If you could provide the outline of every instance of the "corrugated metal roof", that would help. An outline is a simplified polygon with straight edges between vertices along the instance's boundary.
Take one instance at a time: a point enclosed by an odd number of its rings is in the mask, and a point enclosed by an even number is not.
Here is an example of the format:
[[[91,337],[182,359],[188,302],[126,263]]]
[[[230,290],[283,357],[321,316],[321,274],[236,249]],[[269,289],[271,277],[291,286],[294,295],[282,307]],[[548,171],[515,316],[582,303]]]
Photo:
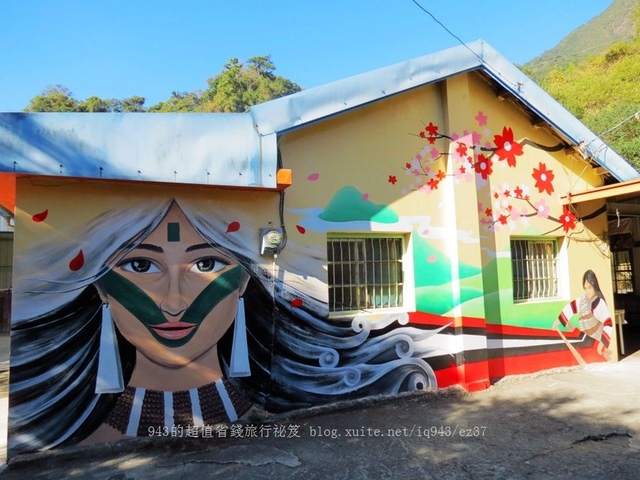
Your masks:
[[[456,47],[311,89],[255,106],[250,109],[259,133],[283,132],[357,107],[423,85],[439,81],[461,73],[477,70],[483,71],[543,120],[547,122],[565,138],[600,165],[604,167],[619,181],[629,180],[640,176],[634,168],[513,64],[482,40]]]
[[[249,114],[168,114],[44,113],[25,114],[8,113],[0,115],[0,171],[95,178],[224,185],[271,188],[276,186],[276,169],[277,151],[275,138],[258,135]]]
[[[567,140],[622,182],[640,177],[636,170],[516,67],[484,42],[478,41],[352,77],[257,105],[244,114],[110,114],[64,113],[34,114],[0,113],[0,171],[84,177],[272,188],[276,188],[277,154],[277,135],[402,92],[465,72],[482,71],[558,132]]]

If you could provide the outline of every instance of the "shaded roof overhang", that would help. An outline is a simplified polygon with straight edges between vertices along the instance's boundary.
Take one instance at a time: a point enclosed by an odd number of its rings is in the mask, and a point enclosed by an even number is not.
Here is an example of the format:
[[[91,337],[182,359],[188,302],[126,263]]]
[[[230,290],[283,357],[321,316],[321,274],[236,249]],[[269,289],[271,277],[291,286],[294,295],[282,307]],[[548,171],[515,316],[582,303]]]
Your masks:
[[[601,200],[614,199],[622,200],[640,195],[640,178],[615,184],[606,185],[580,192],[571,193],[561,196],[561,203],[564,205],[581,203],[596,200]]]
[[[134,181],[212,185],[229,187],[277,189],[277,148],[276,135],[259,135],[255,128],[250,114],[146,113],[0,113],[0,172],[19,174]]]

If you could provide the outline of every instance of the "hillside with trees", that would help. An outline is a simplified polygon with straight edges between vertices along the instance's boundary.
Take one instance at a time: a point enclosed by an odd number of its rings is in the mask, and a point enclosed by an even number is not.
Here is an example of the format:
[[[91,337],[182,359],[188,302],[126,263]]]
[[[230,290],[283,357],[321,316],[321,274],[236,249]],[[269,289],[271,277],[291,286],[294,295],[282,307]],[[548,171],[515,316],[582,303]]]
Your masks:
[[[557,65],[543,75],[530,69],[538,65],[535,61],[524,66],[524,70],[531,76],[537,79],[541,86],[627,160],[640,170],[640,36],[638,28],[640,16],[640,0],[618,0],[609,8],[626,6],[628,11],[614,9],[621,15],[628,19],[635,29],[630,40],[617,42],[604,47],[600,53],[563,65]],[[588,32],[591,37],[603,36],[600,29],[609,27],[599,22],[597,18],[580,28],[584,32]]]
[[[627,42],[633,39],[636,28],[632,13],[639,0],[615,0],[605,11],[570,33],[553,48],[525,64],[524,69],[534,80],[538,81],[556,67],[565,68],[590,56],[601,54],[612,45],[619,42]]]
[[[135,96],[124,99],[103,99],[96,96],[92,96],[84,100],[75,99],[72,92],[64,86],[56,85],[48,88],[30,100],[24,112],[243,112],[253,105],[300,91],[301,87],[290,80],[273,73],[276,67],[269,56],[250,57],[244,64],[236,58],[230,59],[224,66],[222,71],[207,81],[207,89],[190,92],[173,92],[170,98],[148,108],[144,107],[145,97]]]

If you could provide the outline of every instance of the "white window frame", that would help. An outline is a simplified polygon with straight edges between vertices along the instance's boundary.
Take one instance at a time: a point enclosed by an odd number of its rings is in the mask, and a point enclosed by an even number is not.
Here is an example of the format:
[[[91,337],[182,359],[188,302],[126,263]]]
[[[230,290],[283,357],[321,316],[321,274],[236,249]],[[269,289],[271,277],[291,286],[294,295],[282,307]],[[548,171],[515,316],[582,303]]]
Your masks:
[[[413,263],[413,249],[411,235],[403,232],[327,232],[327,267],[328,307],[330,315],[337,316],[348,314],[373,314],[415,311],[415,293]],[[368,239],[398,239],[401,243],[401,255],[398,260],[402,276],[401,289],[400,293],[402,300],[398,305],[390,306],[375,306],[368,297],[359,304],[359,308],[339,308],[332,293],[332,289],[341,288],[349,288],[349,284],[336,284],[332,275],[332,265],[338,263],[330,261],[331,255],[329,250],[333,241],[343,240],[351,240],[358,241]],[[364,289],[365,296],[369,296],[368,288],[383,288],[389,284],[379,284],[372,283],[359,285]],[[364,262],[371,264],[372,259],[367,258],[363,259],[352,259],[360,264]],[[350,286],[355,288],[356,284]]]
[[[565,279],[567,274],[566,269],[566,249],[564,243],[555,237],[512,237],[510,241],[511,257],[511,282],[513,291],[512,298],[514,303],[520,303],[554,301],[563,298],[567,287]],[[526,258],[516,258],[526,250]],[[548,247],[552,247],[552,253],[544,252]]]

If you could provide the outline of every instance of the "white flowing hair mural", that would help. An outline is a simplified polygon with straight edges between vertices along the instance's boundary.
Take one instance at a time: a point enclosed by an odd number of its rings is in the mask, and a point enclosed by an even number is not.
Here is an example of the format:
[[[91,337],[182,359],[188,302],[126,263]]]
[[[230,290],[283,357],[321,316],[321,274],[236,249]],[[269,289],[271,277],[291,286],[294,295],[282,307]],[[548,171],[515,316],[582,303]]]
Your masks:
[[[120,436],[143,434],[147,419],[161,418],[164,424],[181,421],[201,426],[209,422],[234,421],[252,406],[276,412],[313,405],[344,398],[436,387],[435,373],[424,359],[437,349],[429,344],[436,332],[408,326],[408,314],[389,315],[372,323],[361,316],[347,321],[318,314],[328,309],[315,293],[317,282],[305,292],[305,280],[284,283],[273,275],[256,252],[256,230],[243,227],[255,222],[245,209],[222,208],[214,202],[176,197],[129,200],[125,209],[105,210],[85,226],[73,226],[74,234],[49,229],[41,236],[34,236],[17,257],[15,272],[15,306],[12,336],[9,435],[10,455],[85,441],[99,441],[96,433],[105,429]],[[109,306],[116,325],[118,354],[121,358],[125,389],[118,393],[95,393],[100,357],[103,302],[101,291],[112,271],[150,268],[136,251],[154,249],[153,239],[178,217],[182,236],[199,236],[197,249],[212,248],[220,265],[205,272],[217,278],[211,285],[241,270],[249,282],[245,290],[229,288],[220,297],[219,303],[204,312],[205,319],[211,316],[228,330],[214,348],[222,370],[208,391],[207,380],[185,387],[176,378],[176,387],[160,390],[140,383],[141,356],[134,338],[128,338],[116,313],[117,302]],[[229,371],[234,342],[233,320],[239,321],[236,306],[229,307],[225,319],[220,316],[227,297],[243,297],[251,375],[235,379]],[[176,348],[169,339],[154,346],[165,355],[191,348],[197,336]],[[146,397],[164,398],[164,412],[150,412]],[[219,402],[225,414],[217,418],[206,413],[210,402]],[[206,271],[208,258],[198,258],[196,263]],[[188,404],[184,413],[177,408],[179,398]],[[37,218],[43,225],[51,211]],[[147,321],[137,316],[132,323]],[[131,417],[138,416],[132,428]],[[171,410],[174,418],[165,418]]]

